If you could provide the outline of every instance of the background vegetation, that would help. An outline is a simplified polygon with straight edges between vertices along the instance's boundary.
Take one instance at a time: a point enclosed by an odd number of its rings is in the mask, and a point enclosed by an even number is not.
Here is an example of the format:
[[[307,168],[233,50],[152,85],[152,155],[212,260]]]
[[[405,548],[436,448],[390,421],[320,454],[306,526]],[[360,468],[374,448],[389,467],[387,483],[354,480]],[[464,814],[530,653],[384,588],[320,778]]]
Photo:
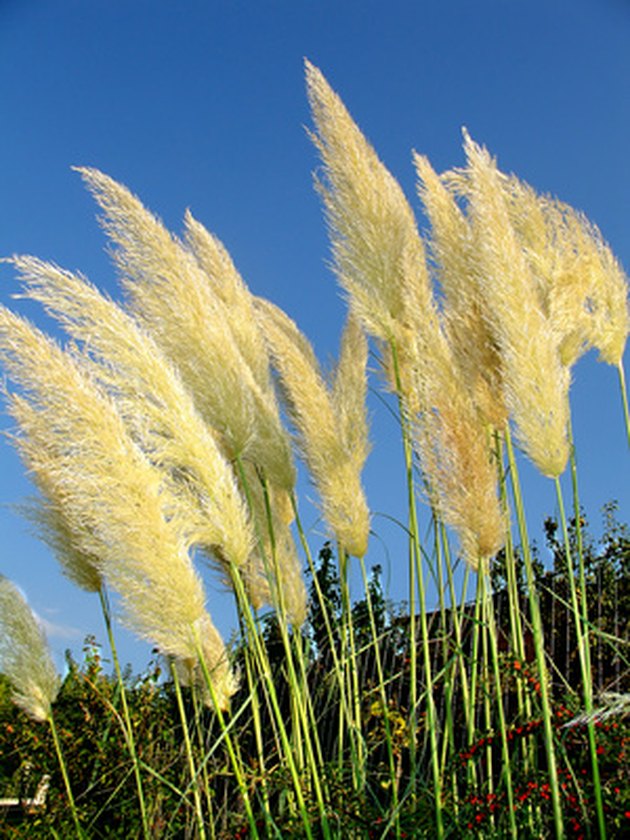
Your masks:
[[[361,702],[361,723],[366,742],[365,769],[368,781],[361,795],[350,795],[352,763],[337,763],[340,714],[331,644],[341,650],[342,610],[338,567],[331,547],[326,543],[319,555],[315,573],[333,625],[332,641],[326,630],[312,578],[309,616],[303,630],[315,716],[320,732],[330,790],[329,816],[341,837],[394,837],[394,829],[383,830],[391,818],[387,746],[390,741],[396,766],[395,781],[402,791],[409,783],[409,616],[405,605],[388,603],[383,596],[378,566],[372,570],[369,586],[381,662],[387,676],[384,705],[379,691],[372,628],[365,599],[352,605]],[[82,663],[67,657],[67,673],[54,710],[81,820],[90,836],[127,838],[141,835],[136,794],[121,716],[119,686],[99,648],[87,638]],[[630,781],[627,771],[630,725],[625,707],[616,698],[630,691],[627,656],[613,640],[627,637],[630,620],[630,530],[616,520],[614,504],[604,510],[604,533],[599,541],[591,537],[584,520],[589,601],[598,605],[592,618],[595,688],[601,707],[596,723],[605,812],[611,836],[622,836],[629,824]],[[552,565],[537,563],[537,578],[543,597],[544,629],[553,676],[553,702],[556,736],[561,747],[560,776],[567,815],[574,836],[590,836],[595,807],[586,731],[580,700],[572,686],[579,682],[579,667],[568,605],[566,572],[557,539],[557,521],[546,520],[547,543],[539,554],[552,553]],[[125,685],[139,756],[145,768],[145,793],[149,803],[151,831],[155,836],[187,837],[196,831],[191,792],[181,785],[188,769],[174,689],[166,664],[157,656],[140,676],[125,672]],[[42,813],[0,815],[0,830],[5,837],[65,837],[73,831],[54,747],[46,730],[13,705],[8,682],[2,679],[0,698],[0,787],[4,796],[31,796],[44,773],[53,779]],[[435,682],[441,728],[447,714],[452,715],[454,739],[445,770],[450,779],[447,836],[504,836],[507,806],[496,777],[497,732],[479,720],[476,742],[467,744],[461,707],[446,707],[442,679]],[[494,569],[497,621],[500,639],[504,700],[509,717],[509,739],[517,748],[532,745],[536,759],[532,768],[518,767],[514,780],[518,823],[524,836],[529,836],[528,817],[534,803],[545,827],[552,822],[540,716],[540,693],[530,641],[525,660],[518,660],[510,649],[505,581],[500,561]],[[238,789],[212,712],[197,709],[188,690],[184,690],[194,747],[207,787],[204,808],[214,838],[249,837],[246,817],[238,803]],[[258,823],[262,828],[272,813],[276,836],[303,837],[305,832],[287,803],[287,779],[274,743],[272,720],[264,722],[266,768],[260,768],[245,691],[234,697],[234,707],[242,710],[234,724]],[[427,734],[419,728],[416,745],[420,753],[418,796],[404,800],[400,815],[401,836],[431,835],[433,828]],[[474,603],[465,605],[461,641],[456,639],[449,609],[429,615],[434,674],[445,674],[459,644],[469,657]],[[262,628],[281,704],[289,716],[285,658],[274,615],[262,618]],[[532,701],[532,717],[520,717],[516,702],[518,686]],[[320,835],[316,803],[310,802],[315,837]],[[479,689],[478,707],[483,707],[484,686]],[[418,693],[425,687],[419,672]],[[521,574],[518,590],[526,588]]]

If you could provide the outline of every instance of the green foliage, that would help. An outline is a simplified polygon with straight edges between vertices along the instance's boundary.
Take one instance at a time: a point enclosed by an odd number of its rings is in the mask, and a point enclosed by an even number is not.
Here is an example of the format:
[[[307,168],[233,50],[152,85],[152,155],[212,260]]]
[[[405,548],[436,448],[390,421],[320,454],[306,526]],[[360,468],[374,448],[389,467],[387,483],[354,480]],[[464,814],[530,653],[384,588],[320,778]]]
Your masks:
[[[304,800],[313,837],[357,838],[432,837],[435,831],[426,717],[420,714],[413,743],[409,720],[409,616],[388,602],[382,588],[380,567],[374,566],[368,578],[371,614],[366,596],[353,601],[351,612],[361,697],[361,730],[365,748],[365,787],[353,785],[351,754],[338,761],[344,723],[333,655],[341,654],[343,626],[340,572],[331,545],[324,544],[311,577],[310,612],[300,636],[311,700],[321,751],[321,779],[326,791],[326,826],[307,770],[302,771]],[[107,673],[100,647],[88,637],[81,663],[67,655],[67,671],[54,710],[80,817],[89,838],[129,838],[142,834],[130,755],[125,743],[119,683]],[[124,680],[153,837],[195,837],[195,818],[181,726],[173,689],[158,658],[137,678],[127,671]],[[546,836],[552,821],[541,718],[540,687],[534,661],[520,661],[511,648],[498,569],[496,594],[498,631],[507,640],[500,654],[508,740],[513,754],[513,787],[516,823],[523,836]],[[450,705],[452,743],[445,759],[444,821],[446,836],[504,837],[509,830],[508,804],[500,767],[500,737],[496,726],[479,721],[474,742],[467,739],[463,705],[454,701]],[[50,732],[13,705],[7,680],[0,676],[0,788],[3,796],[31,796],[43,774],[52,775],[45,811],[30,815],[0,816],[0,834],[16,838],[71,837],[73,830]],[[627,527],[617,522],[615,505],[605,507],[603,536],[597,541],[590,537],[585,517],[581,524],[590,600],[597,606],[592,612],[595,673],[603,675],[603,687],[628,692],[626,654],[618,641],[627,630],[630,539]],[[296,811],[292,786],[263,690],[259,695],[261,746],[256,738],[250,685],[244,679],[230,715],[260,837],[305,837],[304,816]],[[193,748],[203,783],[203,811],[209,835],[217,840],[252,837],[215,715],[187,688],[183,696]],[[553,705],[563,806],[567,824],[576,837],[591,830],[594,802],[585,725],[579,720],[580,700],[569,684],[556,678]],[[624,771],[630,728],[625,718],[610,717],[596,723],[596,736],[605,813],[613,837],[625,828],[624,804],[630,792]],[[545,523],[552,564],[538,573],[549,654],[556,658],[557,673],[574,667],[574,652],[565,659],[569,609],[566,599],[566,566],[553,519]],[[455,682],[452,667],[457,650],[450,607],[444,616],[429,614],[434,662],[434,692],[441,727],[445,727],[448,690]],[[291,710],[287,654],[276,615],[267,613],[259,623],[290,738],[298,736]],[[472,604],[460,610],[464,656],[470,657],[474,625]],[[528,698],[532,716],[523,719],[515,700],[519,691]],[[490,674],[475,698],[478,710],[493,688]],[[377,675],[374,629],[385,676],[384,694]],[[234,653],[244,674],[246,648],[241,646]],[[415,778],[410,777],[410,749],[417,755]],[[571,539],[576,539],[576,522],[571,523]],[[394,822],[394,787],[398,804]],[[420,670],[418,692],[424,689]]]

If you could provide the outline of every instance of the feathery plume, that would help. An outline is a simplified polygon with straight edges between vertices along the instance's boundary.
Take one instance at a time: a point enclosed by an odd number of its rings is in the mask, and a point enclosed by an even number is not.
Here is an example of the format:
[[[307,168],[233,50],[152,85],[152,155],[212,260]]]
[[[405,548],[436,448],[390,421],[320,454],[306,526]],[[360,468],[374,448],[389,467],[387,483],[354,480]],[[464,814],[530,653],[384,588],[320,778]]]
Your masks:
[[[197,536],[197,524],[189,519],[190,506],[181,489],[167,475],[152,465],[131,439],[113,403],[82,370],[77,361],[23,319],[0,306],[0,361],[23,393],[9,396],[9,409],[22,434],[15,440],[25,463],[51,495],[52,505],[61,507],[67,525],[80,541],[81,551],[96,558],[105,582],[121,595],[124,622],[144,638],[150,639],[164,653],[182,659],[195,660],[200,648],[206,651],[221,702],[225,706],[235,685],[223,645],[205,609],[205,598],[202,584],[188,556]]]
[[[486,150],[476,144],[465,133],[464,146],[468,163],[468,216],[474,231],[483,284],[484,316],[492,331],[500,355],[506,403],[514,420],[518,437],[522,447],[543,474],[556,478],[564,471],[569,453],[567,430],[569,416],[568,391],[570,382],[569,371],[561,362],[559,351],[559,338],[541,304],[539,290],[511,222],[501,178],[495,163]]]
[[[290,527],[294,519],[293,509],[289,495],[281,488],[268,487],[270,513],[271,511],[271,530],[273,537],[266,538],[264,548],[267,564],[271,564],[271,579],[276,582],[277,591],[274,597],[274,602],[282,606],[293,625],[298,628],[303,625],[307,616],[307,594],[302,573],[301,563]]]
[[[442,338],[423,247],[413,213],[398,183],[381,162],[319,70],[307,62],[306,67],[308,93],[317,134],[310,134],[323,162],[323,179],[317,183],[327,214],[337,275],[349,298],[350,307],[369,332],[385,344],[395,343],[403,392],[408,401],[413,402],[412,370],[426,354],[437,352]]]
[[[265,394],[272,390],[272,380],[264,338],[261,334],[255,314],[253,297],[235,266],[230,255],[224,245],[187,211],[185,215],[185,243],[205,275],[213,291],[223,304],[229,314],[231,330],[240,353],[252,372],[256,381]]]
[[[115,246],[113,253],[133,312],[178,370],[205,421],[220,435],[225,455],[231,460],[238,458],[253,460],[273,482],[290,490],[295,478],[289,439],[282,425],[272,388],[264,391],[238,346],[232,325],[233,316],[213,287],[194,254],[177,241],[151,213],[124,187],[95,169],[82,168],[78,170],[104,213],[103,227]]]
[[[61,506],[50,501],[55,491],[47,492],[43,485],[43,475],[31,475],[42,495],[17,506],[18,510],[31,525],[35,535],[49,547],[57,559],[64,575],[77,586],[87,592],[94,593],[101,591],[103,582],[99,569],[98,558],[88,554],[82,549],[80,537],[71,529]]]
[[[0,574],[0,670],[11,682],[13,689],[12,700],[36,721],[44,721],[51,717],[51,708],[57,696],[60,686],[60,681],[51,658],[43,632],[31,610],[15,585],[5,577]]]
[[[258,315],[276,368],[279,373],[281,386],[292,419],[298,432],[298,443],[320,494],[324,516],[337,538],[348,552],[361,557],[366,552],[369,529],[369,513],[360,481],[360,475],[367,453],[367,425],[365,415],[365,364],[368,356],[364,337],[354,320],[347,329],[341,359],[332,393],[328,389],[314,360],[314,354],[295,324],[282,310],[267,301],[257,299]],[[353,370],[350,355],[354,350],[357,354],[353,362],[357,367]]]
[[[596,226],[581,213],[557,199],[538,195],[529,185],[510,175],[504,181],[512,222],[521,239],[525,252],[540,286],[542,298],[550,319],[561,338],[561,357],[567,366],[573,365],[582,354],[592,347],[599,350],[601,361],[617,366],[621,363],[630,326],[628,303],[628,282],[622,268]]]
[[[571,208],[562,204],[561,209],[567,230],[566,241],[562,250],[562,261],[565,265],[561,280],[550,289],[550,316],[554,322],[561,324],[572,316],[576,331],[582,330],[586,345],[595,348],[599,351],[600,360],[615,366],[621,364],[630,327],[630,314],[628,306],[628,283],[626,275],[596,226]],[[583,290],[582,276],[586,278],[587,288]]]
[[[456,363],[475,403],[488,423],[497,428],[502,428],[507,420],[507,412],[503,398],[500,362],[493,337],[484,317],[481,287],[483,281],[477,256],[477,249],[472,228],[451,192],[434,170],[426,157],[415,154],[414,159],[419,182],[418,191],[431,226],[430,249],[436,265],[437,277],[444,295],[443,318],[444,327]]]
[[[598,724],[606,720],[611,717],[617,717],[623,719],[630,716],[630,693],[606,692],[602,692],[599,698],[598,707],[589,713],[583,713],[578,715],[568,722],[564,724],[562,728],[571,728],[577,726],[586,726],[592,723]]]
[[[197,514],[200,543],[222,560],[241,565],[247,560],[253,545],[251,525],[231,467],[224,457],[212,432],[202,420],[189,393],[168,360],[147,333],[126,313],[83,278],[32,257],[15,257],[11,261],[17,269],[27,297],[41,302],[48,312],[57,318],[72,338],[82,343],[90,358],[97,362],[92,374],[112,396],[134,439],[152,463],[169,472],[175,480],[185,482]]]
[[[331,399],[335,412],[339,436],[345,451],[359,473],[362,469],[370,451],[368,422],[366,409],[368,345],[364,332],[355,317],[350,313],[341,337],[340,352],[331,387]]]
[[[430,391],[422,397],[428,408],[418,415],[413,426],[415,448],[418,453],[432,506],[444,522],[454,528],[460,540],[462,552],[466,560],[474,569],[496,554],[504,544],[506,525],[501,512],[497,491],[497,468],[491,455],[488,440],[488,430],[464,385],[453,370],[452,375],[433,381]]]
[[[294,626],[301,626],[306,619],[307,597],[296,547],[290,528],[294,518],[290,496],[285,490],[269,483],[251,463],[243,463],[243,480],[253,521],[256,523],[258,542],[247,563],[240,571],[252,606],[256,609],[266,603],[282,609]]]
[[[476,565],[480,557],[490,556],[502,544],[503,527],[495,491],[496,480],[485,442],[485,433],[472,403],[459,389],[466,389],[442,326],[433,294],[424,248],[412,211],[397,182],[385,168],[321,73],[307,62],[307,85],[317,134],[312,137],[324,164],[324,180],[318,184],[328,217],[337,274],[349,297],[350,307],[369,332],[386,344],[394,344],[398,363],[397,377],[408,416],[414,426],[418,450],[426,456],[423,467],[441,515],[458,530],[469,562]],[[473,490],[483,494],[475,501],[466,492],[467,475],[474,463],[478,477]],[[440,466],[446,458],[452,466],[448,483]],[[393,380],[392,362],[385,347],[385,363]],[[477,442],[470,448],[461,428]],[[453,394],[455,399],[450,404],[445,396]],[[481,508],[487,511],[485,518],[478,515]]]

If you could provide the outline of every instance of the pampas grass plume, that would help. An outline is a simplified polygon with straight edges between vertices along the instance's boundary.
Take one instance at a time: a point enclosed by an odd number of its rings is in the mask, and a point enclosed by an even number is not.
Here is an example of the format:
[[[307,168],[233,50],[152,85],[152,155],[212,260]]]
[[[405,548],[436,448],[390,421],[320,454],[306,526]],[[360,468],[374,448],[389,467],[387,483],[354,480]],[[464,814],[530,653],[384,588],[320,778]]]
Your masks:
[[[225,648],[206,611],[204,588],[192,565],[189,554],[196,536],[196,523],[190,519],[188,501],[168,478],[148,461],[130,437],[113,404],[68,354],[21,318],[0,307],[0,357],[9,376],[22,387],[22,396],[10,396],[9,407],[22,435],[15,440],[28,468],[40,479],[38,483],[50,493],[52,504],[62,509],[65,522],[80,541],[80,550],[96,559],[104,581],[121,595],[124,622],[141,636],[157,645],[163,653],[182,659],[196,659],[201,646],[208,652],[208,666],[216,677],[219,701],[226,706],[233,682]]]
[[[31,610],[15,585],[0,574],[0,670],[11,682],[13,689],[12,697],[14,702],[36,721],[44,721],[51,717],[51,708],[57,696],[60,686],[60,681],[49,652],[44,634]]]
[[[267,358],[263,356],[251,368],[239,347],[234,333],[242,335],[242,328],[231,326],[234,319],[238,322],[241,313],[231,313],[217,292],[217,283],[207,276],[196,256],[166,230],[129,190],[97,170],[82,167],[81,175],[104,212],[103,226],[115,246],[113,252],[132,311],[177,369],[203,418],[221,437],[224,453],[228,459],[249,459],[258,464],[271,481],[291,491],[295,481],[290,442],[281,422],[273,390],[260,387],[259,368]]]
[[[555,478],[564,471],[569,455],[568,427],[569,413],[568,393],[570,378],[568,370],[561,362],[558,335],[542,307],[535,280],[511,223],[500,174],[488,152],[476,144],[465,134],[464,146],[468,162],[469,194],[469,216],[475,232],[483,284],[484,317],[490,326],[500,354],[506,402],[515,424],[518,438],[523,449],[543,474]]]
[[[245,563],[253,547],[253,534],[247,511],[231,467],[221,451],[213,431],[202,420],[189,393],[169,361],[150,337],[127,313],[83,278],[31,257],[15,257],[12,261],[19,273],[25,296],[38,301],[58,320],[73,339],[82,343],[86,352],[96,363],[92,370],[93,375],[116,400],[116,405],[131,433],[151,462],[185,481],[191,503],[190,516],[198,521],[198,541],[219,557],[238,566]]]
[[[430,348],[439,328],[423,246],[412,211],[398,183],[384,166],[351,117],[339,97],[331,88],[319,70],[307,61],[306,70],[308,94],[316,130],[311,137],[323,161],[323,177],[317,184],[326,210],[338,280],[348,296],[350,307],[369,333],[387,345],[395,341],[401,377],[407,382],[417,358],[413,354],[419,337],[424,336],[423,349]],[[403,385],[406,396],[411,397],[411,385]]]
[[[319,492],[324,516],[335,536],[350,554],[361,557],[366,553],[369,530],[369,512],[359,477],[368,451],[365,406],[365,365],[368,357],[365,340],[357,324],[352,320],[345,331],[340,362],[332,391],[326,386],[307,341],[287,315],[272,303],[258,299],[257,305],[258,312],[275,366],[279,373],[282,390],[292,419],[298,432],[298,443]]]
[[[476,405],[489,424],[500,429],[505,425],[507,418],[500,362],[489,326],[484,317],[482,282],[473,229],[451,191],[435,171],[426,157],[415,154],[414,160],[418,177],[418,191],[431,226],[430,251],[435,263],[437,279],[444,295],[443,312],[444,327],[457,365]]]

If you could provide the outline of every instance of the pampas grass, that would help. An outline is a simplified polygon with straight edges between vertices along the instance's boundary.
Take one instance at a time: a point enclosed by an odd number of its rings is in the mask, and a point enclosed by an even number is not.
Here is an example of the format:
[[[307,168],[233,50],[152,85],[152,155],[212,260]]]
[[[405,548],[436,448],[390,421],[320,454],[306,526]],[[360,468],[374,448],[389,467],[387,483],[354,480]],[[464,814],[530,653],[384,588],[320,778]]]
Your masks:
[[[60,681],[48,651],[44,635],[34,616],[16,587],[5,577],[0,576],[0,671],[7,676],[13,687],[13,701],[36,721],[45,721],[50,717],[52,706],[59,692]]]
[[[198,530],[187,493],[150,463],[131,438],[115,406],[77,362],[27,322],[2,307],[0,311],[0,354],[6,370],[23,391],[10,396],[10,411],[21,433],[15,442],[35,480],[63,514],[66,526],[72,529],[83,552],[98,559],[98,568],[105,580],[123,597],[125,622],[169,654],[181,659],[196,661],[200,646],[216,674],[220,702],[224,705],[235,688],[223,644],[205,609],[205,595],[188,553]]]
[[[571,368],[589,348],[619,369],[627,421],[622,359],[629,327],[626,275],[597,228],[574,209],[501,172],[493,156],[464,132],[465,166],[438,174],[424,155],[414,155],[419,195],[430,230],[421,234],[410,203],[321,72],[307,61],[306,78],[314,125],[309,133],[322,162],[316,183],[330,231],[333,266],[349,309],[336,366],[326,375],[299,325],[273,304],[251,293],[222,242],[187,211],[181,238],[171,233],[127,188],[94,168],[78,170],[100,206],[124,298],[112,301],[83,277],[31,256],[12,257],[24,297],[39,302],[70,340],[64,347],[6,308],[0,308],[0,358],[7,381],[5,398],[16,429],[9,435],[41,494],[25,511],[72,581],[101,598],[118,674],[107,591],[117,592],[121,620],[168,658],[185,750],[187,787],[170,785],[190,811],[196,837],[215,836],[212,765],[221,767],[250,837],[277,837],[289,830],[307,838],[356,836],[472,836],[479,828],[461,823],[471,802],[491,801],[488,832],[564,837],[570,811],[565,781],[572,772],[556,721],[559,689],[552,679],[541,597],[572,611],[579,653],[583,713],[570,722],[587,728],[598,832],[605,837],[605,810],[594,724],[627,708],[626,694],[594,704],[587,588],[569,404]],[[367,570],[372,519],[361,477],[370,448],[366,404],[370,351],[397,404],[407,501],[408,614],[387,623],[384,597]],[[29,610],[7,584],[0,580],[0,617],[9,631],[0,641],[3,669],[15,684],[17,701],[37,720],[51,720],[59,684]],[[530,543],[514,440],[539,471],[557,482],[570,605],[543,588]],[[328,545],[318,570],[298,513],[294,453],[300,456],[319,495],[320,512],[337,547],[337,572]],[[239,643],[225,645],[212,621],[197,563],[205,560],[237,603]],[[164,774],[139,756],[123,691],[124,729],[135,772],[144,836],[152,836],[142,778],[166,785]],[[558,481],[570,460],[578,536],[572,544]],[[543,773],[546,802],[523,804],[519,779]],[[502,619],[492,576],[504,564],[509,616]],[[359,563],[365,594],[361,602],[351,587],[351,563]],[[432,579],[439,589],[439,610],[433,613],[427,596]],[[309,602],[302,573],[304,553],[312,579]],[[521,673],[528,657],[528,683],[517,683],[508,666]],[[474,604],[465,597],[470,580],[477,581]],[[213,744],[207,745],[203,727],[210,720]],[[196,737],[190,737],[190,697]]]
[[[13,689],[12,700],[35,721],[48,723],[62,774],[77,836],[81,840],[84,836],[80,823],[69,778],[54,719],[52,708],[59,692],[61,682],[54,666],[43,631],[19,590],[5,576],[0,576],[0,671],[9,679]]]
[[[279,375],[289,412],[299,434],[299,445],[321,497],[324,516],[335,537],[350,554],[362,557],[367,549],[369,526],[369,512],[360,481],[361,472],[368,452],[365,404],[365,368],[367,361],[367,345],[358,325],[352,321],[348,323],[342,341],[342,352],[331,391],[326,386],[307,340],[283,312],[266,301],[259,300],[257,304],[258,316]]]

